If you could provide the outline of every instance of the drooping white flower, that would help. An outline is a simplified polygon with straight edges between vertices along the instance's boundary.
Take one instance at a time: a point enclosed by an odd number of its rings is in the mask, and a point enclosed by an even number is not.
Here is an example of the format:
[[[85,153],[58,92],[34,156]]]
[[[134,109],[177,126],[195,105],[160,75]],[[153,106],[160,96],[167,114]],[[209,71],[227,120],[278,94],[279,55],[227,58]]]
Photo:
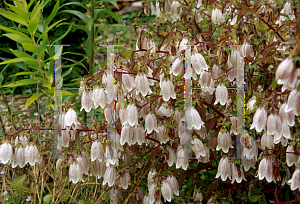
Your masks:
[[[206,146],[205,147],[204,146],[205,150],[206,153],[204,157],[200,156],[200,159],[198,159],[198,162],[206,163],[210,161],[210,151],[209,150],[210,148]]]
[[[228,103],[228,91],[224,84],[220,85],[219,84],[217,88],[216,89],[216,99],[214,105],[218,104],[220,102],[221,105],[226,105],[224,104]]]
[[[247,133],[245,135],[240,138],[241,142],[242,145],[244,146],[242,154],[242,157],[247,157],[245,158],[250,159],[254,158],[257,162],[258,150],[258,146],[256,141]]]
[[[212,77],[213,79],[217,79],[221,77],[220,76],[223,74],[223,70],[218,66],[220,65],[214,65],[212,69]]]
[[[99,141],[94,141],[91,146],[91,161],[95,161],[97,158],[100,162],[101,161],[103,160],[104,152],[102,143]]]
[[[249,159],[243,158],[241,159],[241,163],[243,166],[245,171],[248,171],[251,167],[254,168],[255,168],[255,165],[256,163],[254,159]]]
[[[94,103],[92,99],[93,97],[93,91],[91,90],[84,90],[82,94],[81,103],[81,108],[80,110],[81,112],[83,108],[86,112],[90,112],[93,107],[94,109]]]
[[[106,105],[106,96],[103,88],[94,88],[93,93],[92,99],[94,103],[94,108],[98,108],[100,105],[101,109],[104,109]]]
[[[28,162],[32,167],[38,160],[39,153],[38,150],[36,146],[32,144],[28,145],[27,145],[24,152],[25,156],[25,161],[26,165]]]
[[[145,97],[148,93],[151,94],[152,92],[149,85],[149,81],[146,75],[144,74],[140,74],[142,75],[137,75],[135,79],[136,89],[136,94],[140,93]]]
[[[106,170],[104,175],[104,179],[102,185],[105,185],[107,182],[109,187],[110,187],[114,185],[116,180],[116,176],[117,174],[116,170],[114,166],[108,166]]]
[[[299,188],[300,188],[300,169],[296,169],[293,174],[292,177],[288,182],[289,185],[290,183],[291,190],[295,190]]]
[[[294,126],[295,122],[295,116],[293,110],[287,111],[287,112],[285,111],[287,104],[286,103],[282,104],[282,105],[279,110],[279,114],[281,121],[283,124],[286,123],[290,126]]]
[[[223,132],[225,133],[219,132],[217,140],[218,140],[218,144],[216,148],[216,149],[218,152],[221,148],[224,153],[228,153],[229,149],[230,148],[234,148],[232,144],[232,139],[230,134],[228,133],[230,132]]]
[[[130,180],[130,176],[128,172],[126,172],[120,176],[119,181],[119,187],[122,187],[123,189],[127,189],[130,184],[131,178]]]
[[[156,116],[152,113],[150,113],[146,115],[145,122],[145,129],[147,130],[147,134],[150,134],[154,129],[157,132],[159,132],[157,125],[157,120]]]
[[[172,176],[168,176],[166,180],[171,185],[173,193],[175,194],[173,195],[179,196],[179,185],[177,180],[175,176],[173,174]]]
[[[278,84],[283,84],[282,82],[289,77],[292,72],[294,68],[294,64],[292,59],[291,58],[287,58],[281,62],[278,67],[276,71],[276,79]]]
[[[207,64],[203,56],[197,52],[196,51],[193,55],[192,53],[191,60],[192,66],[195,71],[197,74],[201,74],[201,73],[203,70],[208,71],[209,66]]]
[[[23,168],[25,165],[25,161],[24,148],[22,147],[17,147],[16,146],[15,151],[13,155],[12,168],[15,168],[18,164],[20,168]]]
[[[164,116],[169,117],[172,115],[173,115],[174,112],[172,108],[167,108],[167,103],[163,103],[159,109],[157,109],[156,113],[161,117],[166,117]]]
[[[258,108],[254,115],[253,120],[253,122],[250,128],[251,131],[254,127],[257,132],[261,132],[265,127],[267,120],[267,111],[263,108]]]
[[[270,135],[266,133],[264,133],[261,139],[261,146],[263,150],[265,150],[267,146],[268,149],[274,149],[274,140],[272,136],[273,135]]]
[[[62,130],[62,137],[61,135],[62,139],[61,143],[62,141],[62,146],[64,147],[68,147],[69,146],[70,136],[69,132],[66,130]]]
[[[218,170],[217,174],[215,178],[219,178],[221,176],[222,181],[225,181],[228,177],[231,181],[231,163],[227,157],[222,157],[218,165]]]
[[[0,160],[2,164],[10,164],[11,160],[12,162],[13,156],[13,150],[11,144],[7,143],[9,142],[4,142],[6,143],[1,144],[0,149]]]
[[[171,11],[172,22],[177,22],[175,21],[179,20],[182,9],[180,8],[178,13],[178,8],[180,7],[180,3],[177,1],[173,1],[172,5],[171,3],[171,8],[170,13]]]
[[[202,195],[201,191],[197,190],[198,191],[194,191],[193,196],[193,200],[195,203],[200,202],[201,203],[203,199],[203,195]]]
[[[75,111],[73,110],[75,109],[70,108],[67,112],[64,119],[65,123],[64,121],[64,129],[65,127],[68,131],[72,128],[74,130],[76,130],[80,125],[80,124],[77,120],[77,115]]]
[[[69,181],[72,181],[74,184],[81,180],[83,183],[82,174],[82,170],[80,164],[78,162],[74,162],[70,165],[69,170]]]
[[[258,169],[258,174],[259,180],[263,180],[265,177],[267,181],[269,183],[271,183],[274,178],[273,175],[273,171],[272,160],[268,158],[263,158],[260,163]]]
[[[171,167],[175,161],[175,159],[176,155],[174,150],[168,146],[165,148],[168,150],[169,154],[168,155],[168,159],[165,160],[167,160],[168,166],[170,166]],[[166,158],[166,154],[165,157]]]
[[[199,82],[201,86],[201,88],[207,87],[206,88],[210,87],[211,78],[211,74],[210,73],[206,71],[202,71],[200,75],[200,78]]]
[[[184,65],[181,59],[179,58],[177,58],[173,63],[171,68],[170,73],[171,74],[175,76],[182,75],[182,74],[184,70]]]
[[[290,152],[291,153],[286,153],[286,162],[289,167],[290,167],[295,163],[298,161],[299,156],[292,153],[294,153],[294,147],[293,145],[289,145],[287,148],[286,152]]]
[[[169,182],[165,180],[163,180],[161,186],[161,192],[163,197],[165,201],[166,203],[166,201],[171,202],[171,201],[173,198],[173,191],[171,186]]]
[[[176,169],[183,168],[181,169],[186,170],[188,168],[189,164],[189,160],[188,155],[186,151],[183,147],[179,147],[181,148],[178,148],[177,152],[177,156]]]
[[[272,114],[268,116],[267,125],[267,134],[271,135],[272,134],[276,134],[274,135],[277,135],[275,136],[280,138],[282,134],[282,124],[280,118],[278,114]]]
[[[243,169],[239,166],[239,168],[237,168],[237,165],[233,163],[231,163],[232,167],[231,170],[232,168],[232,179],[231,183],[233,184],[235,180],[237,183],[241,183],[243,179],[246,180],[244,176],[244,173]]]
[[[161,83],[161,87],[160,96],[161,94],[164,101],[169,101],[170,97],[171,98],[175,99],[176,97],[175,91],[174,88],[174,84],[169,80],[163,80]]]
[[[119,204],[120,202],[121,201],[117,198],[122,198],[122,192],[117,188],[112,188],[110,191],[110,203],[113,204]]]
[[[130,126],[134,126],[138,124],[138,111],[135,105],[133,104],[132,104],[128,106],[127,105],[126,114],[127,121]]]
[[[150,187],[154,182],[155,184],[158,180],[157,176],[155,179],[153,178],[157,173],[158,172],[154,169],[151,169],[148,174],[148,179],[147,177],[148,185],[148,189],[150,189]]]
[[[211,17],[212,21],[212,23],[216,25],[220,25],[222,21],[223,15],[221,10],[217,8],[215,9],[213,9]]]
[[[293,89],[295,90],[291,91],[289,96],[288,99],[287,105],[285,109],[286,112],[293,110],[294,115],[298,116],[299,114],[298,115],[298,110],[300,103],[300,91],[297,91],[297,89]]]
[[[133,141],[131,140],[133,140],[134,128],[128,125],[126,125],[122,127],[121,134],[120,143],[122,146],[127,142],[129,146],[131,146]]]
[[[252,96],[250,100],[248,101],[247,106],[248,111],[249,110],[253,110],[253,107],[256,102],[256,96]]]
[[[87,153],[86,152],[82,152],[81,155],[76,158],[76,159],[81,167],[82,172],[87,175],[88,175],[89,165],[90,167],[89,158],[89,157]]]
[[[134,128],[133,137],[132,144],[135,144],[136,142],[140,145],[142,145],[145,141],[145,131],[143,127],[139,125],[135,127]]]
[[[157,140],[160,141],[160,144],[164,144],[168,142],[169,140],[168,132],[168,128],[164,126],[160,125],[162,126],[158,126],[158,132],[156,132]]]
[[[105,149],[105,155],[106,159],[105,163],[106,167],[110,166],[110,164],[113,165],[118,165],[119,163],[118,154],[115,147],[114,149],[111,145],[112,144],[108,144]]]
[[[197,138],[193,138],[191,142],[192,146],[192,149],[195,154],[197,159],[201,158],[200,157],[200,156],[204,157],[206,156],[206,152],[203,144],[201,140]]]
[[[187,45],[189,41],[186,37],[182,39],[179,45],[179,49],[178,52],[181,53],[181,52],[186,50],[187,49]]]
[[[187,128],[190,130],[192,130],[194,128],[196,130],[198,130],[202,127],[200,126],[204,126],[204,123],[201,118],[200,115],[197,110],[193,107],[190,107],[185,111],[186,115]]]

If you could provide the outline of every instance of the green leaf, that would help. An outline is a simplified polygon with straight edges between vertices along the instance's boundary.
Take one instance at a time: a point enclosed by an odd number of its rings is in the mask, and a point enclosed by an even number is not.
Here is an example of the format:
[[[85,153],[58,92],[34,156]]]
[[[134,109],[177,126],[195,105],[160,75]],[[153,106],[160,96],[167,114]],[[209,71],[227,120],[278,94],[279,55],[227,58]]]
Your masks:
[[[76,5],[81,7],[85,9],[86,10],[88,10],[87,7],[83,4],[79,2],[70,2],[68,3],[67,3],[61,6],[59,9],[63,7],[63,6],[70,5]]]
[[[28,4],[26,9],[28,12],[31,6],[34,2],[36,0],[31,0],[29,4]]]
[[[62,96],[73,96],[74,94],[68,91],[62,90]]]
[[[17,76],[24,75],[37,74],[34,72],[21,72],[17,73],[11,76]]]
[[[46,47],[48,39],[48,35],[46,34],[43,38],[42,42],[41,42],[39,47],[38,50],[38,54],[41,59],[44,60]]]
[[[95,19],[99,17],[98,16],[100,12],[104,12],[106,13],[115,19],[118,23],[119,24],[120,24],[120,20],[117,14],[116,14],[109,9],[95,9]]]
[[[52,195],[48,194],[50,195],[46,195],[43,199],[43,201],[47,204],[49,204],[50,203],[52,199]]]
[[[27,36],[26,37],[22,35],[14,34],[2,34],[5,36],[11,39],[12,40],[13,40],[21,44],[24,43],[31,43],[31,39]]]
[[[3,62],[0,63],[0,65],[9,64],[19,62],[25,62],[26,64],[26,61],[36,62],[36,59],[32,58],[25,57],[21,57],[19,58],[18,58],[7,60]]]
[[[0,86],[1,86],[4,78],[2,72],[0,75]]]
[[[65,10],[63,11],[62,11],[59,13],[64,12],[76,15],[78,17],[86,24],[88,24],[88,20],[91,18],[79,11],[73,10]]]
[[[27,101],[23,110],[24,110],[30,105],[37,99],[37,95],[35,92]],[[39,96],[40,96],[44,93],[39,92]]]
[[[24,48],[26,50],[33,53],[38,53],[38,47],[37,46],[32,44],[33,43],[22,43],[22,45]]]
[[[39,16],[36,17],[32,20],[30,22],[27,28],[29,32],[33,34],[34,35],[38,27],[39,20]]]
[[[86,32],[88,36],[90,36],[90,32],[86,26],[73,24],[69,23],[62,23],[57,26],[66,25],[70,25],[78,28]]]
[[[22,189],[17,187],[16,186],[20,186],[21,187],[25,181],[26,177],[26,174],[23,175],[14,179],[12,183],[13,185],[17,185],[15,186],[12,186],[12,188],[17,189]]]
[[[258,202],[258,199],[259,201],[262,197],[262,195],[254,195],[249,197],[250,202],[255,203],[253,202]]]
[[[46,27],[47,27],[56,15],[58,11],[61,7],[59,7],[59,0],[58,0],[55,5],[51,13],[47,19],[46,19],[45,23]]]
[[[6,5],[8,5],[12,11],[16,13],[19,17],[20,16],[27,22],[29,19],[28,13],[27,13],[22,9],[24,8],[19,8],[13,5],[6,3]]]
[[[27,26],[27,23],[25,19],[18,15],[12,12],[8,11],[5,10],[0,8],[0,15],[1,15],[11,20],[21,24]]]
[[[22,33],[11,28],[5,27],[1,25],[0,24],[0,29],[4,30],[8,32],[9,32],[23,36],[28,37],[28,36]]]
[[[122,55],[126,58],[128,57],[132,54],[133,50],[133,49],[129,50],[125,50],[120,53]]]
[[[97,36],[100,32],[102,30],[105,28],[112,27],[119,27],[121,29],[128,29],[132,31],[133,32],[134,32],[133,28],[128,27],[128,26],[117,24],[106,24],[108,25],[104,25],[99,28],[96,33]]]
[[[65,33],[55,40],[52,44],[53,45],[57,42],[61,41],[70,31],[72,27],[72,24],[70,24],[69,28]]]
[[[62,78],[63,78],[70,74],[73,68],[72,66],[69,70],[68,68],[68,72],[67,70],[66,72],[62,74]]]
[[[45,35],[55,26],[62,21],[66,20],[67,19],[64,19],[60,20],[51,25],[45,32],[44,30],[44,33],[38,38],[38,42],[41,38],[45,37],[43,36]]]
[[[14,112],[13,115],[23,114],[23,112],[19,110],[18,110]]]
[[[31,84],[37,84],[37,80],[33,79],[25,79],[17,81],[16,81],[12,83],[10,83],[2,87],[14,87],[26,85]]]
[[[98,1],[97,4],[99,4],[101,2],[105,3],[106,2],[113,4],[119,11],[119,9],[118,5],[116,1],[117,0],[100,0],[102,1]]]
[[[91,56],[91,40],[88,36],[86,44],[86,51],[85,49],[87,56]]]

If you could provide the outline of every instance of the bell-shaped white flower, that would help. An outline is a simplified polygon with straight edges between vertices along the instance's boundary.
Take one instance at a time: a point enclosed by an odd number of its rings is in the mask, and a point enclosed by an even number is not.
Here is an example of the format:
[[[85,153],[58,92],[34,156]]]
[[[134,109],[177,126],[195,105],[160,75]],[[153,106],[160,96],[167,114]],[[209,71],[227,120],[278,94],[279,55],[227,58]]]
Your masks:
[[[246,180],[245,178],[243,169],[241,167],[236,165],[237,164],[231,163],[232,167],[231,170],[232,168],[232,179],[231,183],[233,184],[235,180],[237,183],[241,183],[243,179]]]
[[[110,203],[113,204],[119,204],[120,202],[118,198],[122,198],[122,194],[120,190],[116,188],[112,188],[110,191]]]
[[[168,142],[169,140],[168,132],[168,128],[167,128],[164,126],[159,126],[158,128],[158,132],[156,132],[157,140],[160,141],[160,144],[164,144]]]
[[[173,193],[175,194],[173,195],[179,196],[179,185],[177,180],[175,176],[173,174],[172,176],[168,176],[166,180],[171,185]]]
[[[181,148],[178,148],[177,152],[177,156],[176,169],[182,168],[183,170],[187,170],[187,169],[189,165],[189,160],[188,155],[186,151],[183,147],[179,147]]]
[[[267,134],[272,135],[270,134],[275,134],[276,136],[280,138],[282,133],[282,124],[280,118],[278,114],[272,114],[268,116],[267,125]]]
[[[148,79],[146,75],[144,74],[140,75],[137,75],[135,79],[136,89],[136,94],[140,93],[145,97],[149,92],[149,94],[153,92],[151,90],[150,88]]]
[[[168,166],[170,166],[171,167],[175,161],[175,159],[176,155],[174,150],[168,146],[165,148],[168,150],[169,154],[168,155],[168,159],[165,160],[167,160]],[[166,154],[165,157],[166,158]]]
[[[151,113],[147,114],[147,115],[145,119],[145,129],[147,130],[147,134],[150,134],[154,129],[157,132],[159,132],[157,125],[157,120],[156,116],[152,113]]]
[[[32,144],[26,146],[24,154],[25,154],[25,161],[26,165],[28,162],[32,167],[38,160],[39,153],[38,150],[36,146]]]
[[[201,191],[197,190],[198,191],[194,191],[193,196],[193,200],[195,203],[200,202],[201,203],[203,199],[203,195],[202,195]]]
[[[200,156],[200,159],[198,159],[198,162],[206,163],[210,161],[210,151],[209,150],[210,148],[206,146],[205,147],[204,146],[205,150],[206,153],[204,157]]]
[[[201,86],[201,88],[206,88],[210,87],[211,79],[211,75],[210,73],[206,71],[202,71],[200,75],[200,79],[199,82]]]
[[[202,127],[200,126],[204,126],[204,123],[201,118],[200,115],[197,110],[193,107],[189,107],[186,111],[185,110],[186,114],[187,128],[190,130],[192,130],[193,127],[195,130],[198,130]]]
[[[241,60],[241,56],[239,51],[236,49],[235,49],[231,52],[230,59],[231,65],[236,68],[239,66]],[[227,67],[230,68],[232,67]]]
[[[243,158],[241,159],[241,163],[243,166],[245,171],[248,171],[251,167],[254,168],[255,168],[255,165],[256,163],[254,159],[249,159]]]
[[[203,70],[208,71],[209,66],[207,64],[203,56],[197,52],[193,54],[192,53],[191,60],[192,66],[196,73],[200,75]]]
[[[161,89],[160,94],[161,94],[164,101],[169,101],[170,97],[171,98],[175,99],[176,97],[176,96],[173,83],[169,80],[163,80],[163,82],[161,84]]]
[[[282,84],[284,83],[280,83],[289,77],[292,72],[294,68],[294,64],[292,59],[291,58],[287,58],[281,62],[278,67],[276,73],[276,79],[278,84]],[[279,81],[280,80],[282,81]]]
[[[75,111],[73,110],[75,109],[70,108],[65,115],[64,122],[65,120],[64,125],[64,129],[65,127],[68,131],[72,128],[74,130],[76,130],[80,125],[80,124],[77,120],[77,115]]]
[[[93,97],[93,91],[88,90],[84,90],[82,95],[81,102],[81,107],[80,111],[82,111],[82,109],[85,109],[86,112],[90,112],[93,107],[94,109],[94,103],[92,99]]]
[[[107,145],[105,149],[105,155],[106,159],[105,163],[107,168],[110,164],[113,165],[118,165],[119,163],[119,159],[117,158],[119,158],[117,150],[111,145]]]
[[[177,1],[173,1],[173,3],[171,5],[171,10],[170,10],[171,12],[172,22],[175,22],[180,19],[180,16],[182,9],[180,8],[178,13],[178,8],[180,7],[180,3]]]
[[[12,168],[15,168],[18,164],[20,168],[23,168],[25,165],[25,159],[24,148],[22,147],[17,147],[16,146],[15,151],[13,155]]]
[[[220,102],[221,105],[226,105],[224,104],[228,103],[228,91],[224,84],[220,85],[219,84],[217,88],[216,89],[216,99],[214,105],[218,104]]]
[[[82,170],[80,164],[78,162],[74,162],[70,165],[69,170],[69,181],[72,181],[74,184],[81,180],[83,182],[84,180],[82,178]]]
[[[283,123],[282,126],[282,136],[286,138],[287,139],[291,139],[291,135],[290,128],[287,123]]]
[[[253,107],[256,102],[256,96],[252,96],[250,100],[248,101],[247,106],[247,110],[253,110]]]
[[[161,117],[168,117],[172,116],[174,112],[172,108],[167,108],[167,103],[163,103],[159,109],[157,109],[156,113]]]
[[[0,160],[2,164],[10,164],[11,160],[12,162],[13,156],[13,150],[11,144],[7,143],[9,142],[4,142],[6,143],[1,144],[0,149]]]
[[[135,82],[134,77],[129,74],[125,73],[127,74],[123,73],[122,76],[122,83],[125,88],[129,91],[131,91],[134,87],[135,89]]]
[[[218,165],[218,169],[217,174],[215,178],[219,178],[221,176],[222,181],[225,181],[228,177],[231,181],[231,163],[227,157],[222,157]]]
[[[251,131],[254,127],[257,132],[261,132],[265,127],[267,120],[267,111],[263,108],[258,108],[254,115],[253,120],[253,122],[250,128]]]
[[[259,180],[263,180],[265,177],[267,181],[269,183],[271,183],[274,178],[273,175],[273,171],[272,160],[268,158],[263,158],[260,163],[258,169],[258,174]]]
[[[94,88],[93,93],[92,99],[94,103],[94,108],[98,108],[100,105],[101,109],[104,109],[106,105],[106,96],[103,88]]]
[[[140,145],[142,145],[145,141],[145,131],[143,127],[139,125],[135,127],[134,128],[133,137],[132,144],[135,144],[136,142]]]
[[[257,160],[258,152],[258,146],[256,141],[251,137],[250,137],[248,133],[245,134],[245,135],[240,138],[240,140],[243,146],[244,146],[242,154],[242,157],[247,157],[245,158],[250,159],[255,158],[253,159]]]
[[[191,142],[192,146],[192,149],[195,154],[197,159],[201,158],[200,157],[200,156],[204,157],[206,156],[206,152],[203,144],[201,140],[197,138],[193,138]]]
[[[161,192],[163,197],[165,201],[166,203],[166,201],[171,202],[171,201],[173,198],[173,191],[171,186],[169,182],[165,180],[163,180],[161,184]]]
[[[264,133],[261,139],[261,146],[263,150],[265,150],[267,146],[268,149],[274,149],[274,140],[272,136],[273,135],[270,135],[266,133]]]
[[[130,180],[130,176],[128,172],[126,172],[120,176],[119,181],[119,187],[122,187],[123,189],[127,189],[130,184],[131,178]]]
[[[241,50],[241,56],[245,57],[249,56],[253,57],[254,55],[253,46],[251,45],[247,42],[245,42],[242,47]]]
[[[222,11],[220,9],[216,8],[217,9],[213,9],[211,17],[212,21],[212,23],[216,25],[220,25],[222,23],[223,17]]]
[[[286,107],[285,110],[287,112],[293,110],[294,115],[298,116],[299,114],[298,115],[298,110],[300,103],[300,91],[297,91],[295,88],[294,90],[290,92],[290,94],[288,98],[288,102]]]
[[[291,190],[295,190],[299,188],[300,188],[300,170],[299,168],[295,170],[292,176],[292,177],[288,182],[289,185],[290,183]]]
[[[127,142],[129,146],[131,146],[133,141],[131,140],[133,140],[134,128],[128,125],[127,125],[123,126],[123,127],[121,131],[121,134],[120,143],[122,146]]]
[[[127,105],[126,114],[127,121],[130,126],[134,126],[138,124],[138,111],[135,105],[133,104],[132,104],[128,106]]]
[[[107,182],[109,187],[110,187],[114,185],[116,180],[116,176],[117,174],[116,170],[114,166],[108,166],[106,170],[104,175],[104,179],[102,185],[105,185]]]
[[[70,139],[70,135],[68,131],[66,130],[62,130],[62,146],[64,147],[68,147],[69,145]]]
[[[99,141],[95,141],[92,143],[91,150],[91,161],[95,161],[97,159],[100,161],[102,161],[104,153],[103,146],[101,142]]]
[[[170,73],[171,74],[175,76],[182,75],[182,74],[184,70],[184,65],[181,59],[179,58],[177,58],[173,63],[171,68]]]
[[[86,174],[87,175],[88,175],[89,165],[90,167],[89,162],[89,158],[86,154],[86,153],[83,152],[82,155],[78,156],[76,159],[81,167],[82,172]]]
[[[212,69],[212,77],[213,79],[217,79],[221,77],[220,76],[223,74],[223,70],[218,66],[220,65],[214,65]]]
[[[177,52],[181,53],[181,52],[186,50],[187,49],[187,45],[189,41],[186,37],[182,39],[179,45],[179,51]]]
[[[286,162],[289,167],[290,167],[295,163],[297,163],[299,156],[294,154],[294,147],[293,145],[289,145],[287,148],[286,152],[290,152],[288,153],[286,153]]]
[[[283,124],[286,123],[290,126],[294,126],[295,122],[295,116],[293,110],[287,111],[286,113],[285,109],[287,105],[285,102],[284,104],[282,104],[279,110],[279,114],[281,121]]]
[[[154,183],[158,181],[158,180],[157,176],[155,179],[153,178],[157,173],[157,172],[155,169],[151,169],[148,174],[147,183],[148,181],[148,189],[150,189],[150,186]]]
[[[224,153],[228,153],[229,149],[230,148],[234,148],[232,144],[232,139],[230,134],[228,133],[230,132],[223,132],[225,133],[219,132],[217,140],[218,140],[218,144],[216,148],[216,149],[218,152],[221,148]]]

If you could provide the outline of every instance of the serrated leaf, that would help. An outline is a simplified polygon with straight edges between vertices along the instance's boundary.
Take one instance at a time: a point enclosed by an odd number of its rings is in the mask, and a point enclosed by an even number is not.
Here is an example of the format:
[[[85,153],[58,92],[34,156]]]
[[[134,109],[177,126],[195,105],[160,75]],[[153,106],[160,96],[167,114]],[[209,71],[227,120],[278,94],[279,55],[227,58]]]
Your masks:
[[[31,84],[36,84],[37,82],[37,80],[33,79],[24,79],[22,80],[16,81],[12,83],[10,83],[2,87],[14,87],[26,85]]]
[[[52,195],[48,194],[50,195],[46,195],[43,199],[43,203],[44,202],[47,204],[49,204],[50,203],[52,199]]]
[[[27,23],[25,19],[18,15],[12,12],[4,10],[5,9],[0,8],[0,15],[1,15],[11,20],[21,24],[27,26]]]
[[[26,174],[23,175],[14,179],[13,180],[12,184],[16,186],[11,186],[13,187],[11,188],[18,189],[22,189],[17,187],[15,187],[18,186],[20,186],[21,187],[25,181],[25,180],[27,176]]]
[[[12,40],[17,42],[21,44],[24,43],[31,43],[31,39],[27,36],[16,34],[8,33],[10,34],[2,34],[5,36],[11,39]]]
[[[262,195],[254,195],[249,197],[250,202],[255,203],[253,202],[258,202],[262,197]]]
[[[32,44],[33,43],[22,43],[23,48],[28,51],[34,53],[38,53],[38,47],[37,46]]]

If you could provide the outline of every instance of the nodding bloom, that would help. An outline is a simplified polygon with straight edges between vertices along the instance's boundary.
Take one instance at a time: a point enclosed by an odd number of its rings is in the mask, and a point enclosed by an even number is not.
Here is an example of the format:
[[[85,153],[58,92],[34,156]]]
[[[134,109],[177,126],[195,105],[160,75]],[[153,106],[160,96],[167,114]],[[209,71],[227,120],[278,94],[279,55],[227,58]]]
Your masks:
[[[230,134],[228,133],[230,132],[223,132],[225,133],[219,132],[217,140],[218,140],[218,144],[216,149],[218,152],[221,148],[224,153],[228,153],[229,149],[230,148],[234,148],[232,144],[232,139]]]
[[[253,117],[253,122],[250,128],[251,131],[254,127],[257,132],[261,132],[265,127],[267,120],[267,111],[263,108],[258,108]]]
[[[215,9],[213,9],[211,17],[213,24],[218,25],[220,25],[222,23],[223,19],[223,15],[221,10],[217,8]]]
[[[266,133],[264,133],[261,139],[261,146],[263,150],[265,150],[267,146],[268,149],[274,149],[274,141],[273,136]]]
[[[100,162],[101,161],[103,160],[104,152],[102,143],[99,141],[95,141],[92,143],[91,150],[91,161],[95,161],[97,158]]]
[[[173,63],[171,68],[170,73],[171,74],[175,76],[182,75],[184,70],[184,66],[183,61],[179,58],[177,58]]]
[[[171,185],[174,195],[179,196],[179,185],[177,180],[175,176],[173,174],[172,176],[168,176],[166,180]]]
[[[109,187],[110,187],[114,185],[116,180],[116,176],[117,174],[116,170],[114,166],[109,166],[106,170],[104,175],[104,179],[102,185],[105,185],[107,182]]]
[[[224,84],[220,85],[219,84],[217,88],[216,89],[216,99],[214,105],[218,104],[220,102],[221,105],[226,105],[224,104],[228,103],[229,99],[228,101],[228,91]]]
[[[218,168],[217,174],[215,178],[219,178],[221,176],[222,181],[225,181],[228,177],[231,181],[231,163],[227,157],[222,157],[219,163]]]
[[[191,130],[194,128],[196,130],[200,130],[202,125],[203,127],[204,125],[204,123],[201,118],[200,115],[197,110],[193,107],[189,107],[186,111],[186,115],[187,127],[190,131]]]
[[[68,131],[72,128],[74,130],[76,130],[80,125],[80,124],[77,120],[77,115],[75,111],[73,110],[75,109],[70,108],[65,115],[64,120],[64,129],[65,127]]]
[[[201,191],[197,190],[195,190],[193,194],[193,198],[194,202],[200,202],[201,203],[203,199],[203,195],[202,195]]]
[[[146,75],[144,74],[140,74],[142,75],[137,75],[135,79],[136,89],[136,94],[140,93],[145,97],[148,93],[151,94],[152,92],[150,88],[149,81]]]
[[[290,92],[288,99],[287,105],[285,109],[286,113],[287,112],[292,110],[294,114],[294,115],[298,116],[299,115],[298,111],[300,104],[300,91],[297,91],[297,89],[294,89],[294,90]]]
[[[127,123],[131,126],[134,126],[138,124],[138,112],[137,107],[133,104],[129,105],[128,104],[126,111],[126,118],[124,119],[127,119]]]
[[[171,201],[173,198],[173,190],[169,182],[165,180],[163,180],[161,184],[161,192],[163,197],[165,201],[166,203],[166,201],[171,202]]]
[[[187,170],[187,169],[189,165],[189,160],[188,155],[186,151],[183,147],[179,147],[177,151],[177,156],[176,169],[182,168],[183,170]]]
[[[205,70],[206,71],[208,71],[209,66],[207,64],[203,56],[197,52],[196,51],[193,55],[192,53],[191,60],[192,66],[195,71],[197,74],[201,74],[201,72]]]
[[[19,166],[19,167],[23,168],[25,165],[25,151],[23,147],[16,147],[15,150],[13,157],[12,168],[15,168],[18,164]]]
[[[200,156],[204,157],[206,156],[206,152],[203,144],[201,140],[197,138],[193,138],[191,142],[192,146],[192,149],[195,154],[197,159],[200,159]]]
[[[231,163],[232,165],[232,179],[231,183],[234,183],[235,180],[237,183],[241,183],[243,179],[246,180],[244,176],[244,172],[242,168],[233,163]]]
[[[279,110],[279,114],[281,121],[283,124],[286,123],[290,126],[294,126],[295,122],[295,116],[293,110],[287,111],[285,110],[287,105],[285,102],[284,105],[283,103]]]
[[[6,143],[1,144],[0,149],[0,162],[3,164],[8,164],[12,161],[13,157],[13,150],[11,144],[8,143],[8,142],[4,142]]]
[[[300,188],[300,169],[296,169],[293,174],[292,177],[288,182],[289,185],[290,183],[291,190],[295,190],[299,188]]]
[[[150,113],[146,115],[145,122],[145,129],[147,130],[147,134],[150,134],[154,129],[157,132],[159,132],[159,130],[157,126],[157,120],[156,116],[152,113]]]
[[[161,94],[164,101],[169,101],[170,98],[176,99],[175,88],[174,90],[174,85],[169,79],[167,80],[163,80],[163,82],[161,83],[161,87],[160,96]]]
[[[290,152],[291,153],[286,153],[286,162],[289,167],[290,167],[295,163],[297,163],[299,156],[294,154],[294,147],[293,145],[289,145],[287,148],[286,152]]]
[[[36,146],[32,144],[28,144],[30,145],[27,145],[24,152],[25,156],[25,164],[29,163],[32,166],[37,162],[39,161],[39,154],[38,150]]]
[[[81,108],[80,110],[81,112],[83,108],[86,112],[90,112],[93,107],[94,109],[94,101],[92,100],[93,98],[93,91],[91,90],[84,90],[82,94],[81,103]]]
[[[80,164],[78,162],[74,162],[70,165],[69,170],[69,181],[72,181],[74,184],[81,180],[82,181],[83,181],[82,176],[82,172],[83,174]]]
[[[268,158],[263,158],[260,163],[258,169],[258,174],[259,180],[263,180],[265,177],[267,181],[269,183],[271,183],[274,178],[273,175],[273,171],[272,160]]]
[[[272,114],[268,116],[267,125],[267,134],[275,134],[277,138],[278,137],[280,138],[282,134],[282,124],[280,118],[278,114]]]
[[[106,96],[105,92],[103,88],[94,88],[92,98],[93,103],[94,101],[94,108],[98,108],[100,105],[101,109],[104,109],[106,105]],[[122,74],[125,75],[127,74]]]

